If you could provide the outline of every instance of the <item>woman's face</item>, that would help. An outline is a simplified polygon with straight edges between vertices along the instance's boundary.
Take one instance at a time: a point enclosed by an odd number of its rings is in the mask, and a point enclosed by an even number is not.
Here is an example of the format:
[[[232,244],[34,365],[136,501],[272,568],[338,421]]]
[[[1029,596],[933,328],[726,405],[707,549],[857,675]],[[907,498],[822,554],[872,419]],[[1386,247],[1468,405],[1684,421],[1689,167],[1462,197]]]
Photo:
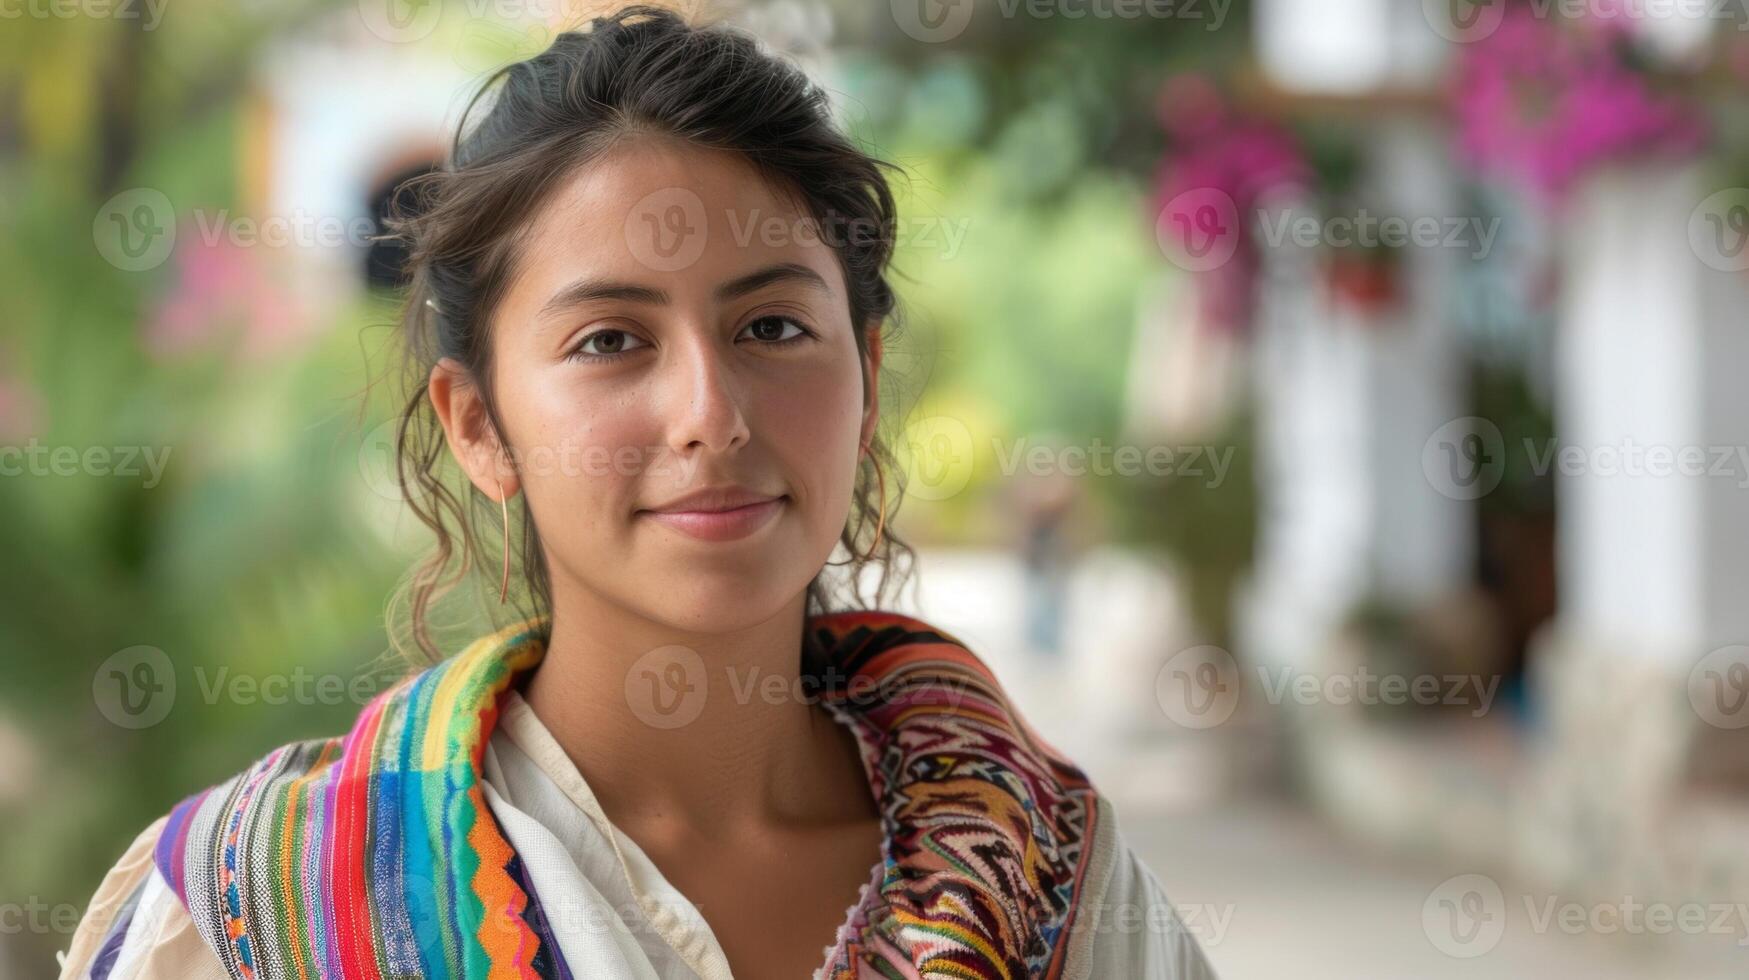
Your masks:
[[[860,446],[872,434],[877,404],[853,336],[845,284],[834,252],[785,196],[774,192],[740,156],[658,137],[625,140],[566,180],[536,212],[522,241],[512,283],[492,319],[493,385],[508,454],[497,453],[476,392],[447,360],[432,371],[432,396],[454,451],[476,486],[490,497],[524,491],[547,554],[555,595],[569,588],[674,628],[710,633],[745,628],[766,620],[800,595],[828,558],[848,518]],[[878,370],[879,352],[871,333],[870,381]]]

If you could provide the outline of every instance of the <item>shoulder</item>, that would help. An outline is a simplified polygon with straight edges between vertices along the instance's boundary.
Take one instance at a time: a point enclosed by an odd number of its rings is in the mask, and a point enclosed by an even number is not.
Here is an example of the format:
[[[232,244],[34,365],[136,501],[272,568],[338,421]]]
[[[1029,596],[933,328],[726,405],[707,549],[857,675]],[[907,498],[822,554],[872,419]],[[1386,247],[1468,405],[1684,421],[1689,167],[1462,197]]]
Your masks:
[[[169,819],[168,814],[151,823],[133,840],[100,883],[60,960],[60,980],[225,980],[228,974],[197,931],[189,914],[154,864],[153,854]]]
[[[1216,976],[1197,938],[1210,917],[1198,915],[1195,929],[1168,896],[1157,875],[1137,853],[1119,823],[1114,806],[1102,794],[1098,798],[1102,821],[1108,829],[1097,844],[1102,852],[1093,859],[1099,874],[1078,909],[1071,945],[1071,961],[1083,964],[1072,975],[1090,977],[1124,976],[1157,980],[1213,980]]]
[[[224,780],[186,796],[166,815],[153,856],[157,866],[186,902],[185,880],[210,869],[198,866],[216,854],[216,842],[235,829],[239,815],[270,812],[289,803],[306,808],[318,801],[329,780],[338,773],[335,765],[343,756],[346,736],[290,742],[274,748]]]
[[[446,770],[456,762],[450,749],[489,721],[483,711],[510,672],[538,656],[538,646],[524,642],[535,635],[525,624],[484,637],[463,653],[404,676],[364,705],[347,734],[289,742],[273,748],[225,779],[187,796],[138,835],[103,881],[63,958],[63,980],[147,980],[159,976],[198,980],[226,977],[229,963],[248,973],[254,943],[233,942],[231,929],[249,925],[259,899],[305,881],[326,850],[303,845],[315,835],[333,835],[336,807],[359,828],[358,816],[381,817],[382,792],[399,803],[397,777]],[[229,865],[221,854],[248,855],[249,874]]]
[[[1215,976],[1193,932],[1121,828],[1116,808],[1077,764],[1036,731],[1013,702],[989,665],[956,636],[920,619],[885,611],[854,611],[811,618],[806,645],[810,669],[837,672],[826,684],[827,700],[844,705],[859,722],[869,763],[883,775],[885,787],[899,801],[893,851],[900,864],[932,869],[936,854],[956,854],[962,867],[980,867],[1010,855],[1032,886],[1013,898],[1033,906],[1031,915],[1066,931],[1065,976],[1146,978],[1150,980],[1211,980]],[[930,859],[911,862],[927,836]],[[945,836],[934,829],[949,826],[957,832]],[[1059,896],[1073,896],[1065,909]]]

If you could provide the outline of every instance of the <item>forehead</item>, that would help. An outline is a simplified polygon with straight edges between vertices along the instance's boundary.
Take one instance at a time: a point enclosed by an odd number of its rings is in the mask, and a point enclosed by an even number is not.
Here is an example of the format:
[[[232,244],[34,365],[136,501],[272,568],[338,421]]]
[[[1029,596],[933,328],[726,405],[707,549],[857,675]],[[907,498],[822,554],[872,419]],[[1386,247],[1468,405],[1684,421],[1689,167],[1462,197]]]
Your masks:
[[[818,270],[836,290],[843,282],[830,246],[797,201],[776,187],[740,154],[658,136],[628,136],[569,175],[536,212],[523,243],[519,285],[537,292],[560,286],[581,274],[609,275],[631,282],[644,282],[683,294],[685,282],[700,292],[751,268],[784,261],[800,262]]]

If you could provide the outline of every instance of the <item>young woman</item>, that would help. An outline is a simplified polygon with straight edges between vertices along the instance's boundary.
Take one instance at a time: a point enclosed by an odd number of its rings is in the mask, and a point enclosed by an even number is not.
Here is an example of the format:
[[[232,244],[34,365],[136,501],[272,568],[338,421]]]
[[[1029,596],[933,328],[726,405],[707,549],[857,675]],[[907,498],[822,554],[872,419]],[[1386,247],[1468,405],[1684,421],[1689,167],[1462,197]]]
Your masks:
[[[402,485],[439,546],[412,585],[413,636],[435,662],[370,701],[347,736],[282,745],[224,783],[192,795],[146,829],[103,882],[65,960],[63,977],[108,980],[487,978],[1209,977],[1210,971],[1153,877],[1120,836],[1111,804],[1015,712],[991,673],[963,643],[919,620],[876,610],[835,610],[823,574],[836,545],[886,569],[899,547],[884,529],[899,492],[877,429],[882,336],[895,304],[886,276],[896,218],[883,170],[832,126],[825,94],[743,34],[632,6],[495,75],[483,117],[461,126],[447,166],[418,185],[417,204],[394,223],[409,244],[413,281],[405,320],[415,384],[402,425]],[[503,521],[500,601],[507,600],[512,551],[524,569],[522,616],[444,659],[432,641],[426,613],[459,549],[464,572],[482,545],[472,531],[481,510]],[[520,497],[521,547],[511,548],[508,500]],[[468,483],[439,477],[451,456]]]

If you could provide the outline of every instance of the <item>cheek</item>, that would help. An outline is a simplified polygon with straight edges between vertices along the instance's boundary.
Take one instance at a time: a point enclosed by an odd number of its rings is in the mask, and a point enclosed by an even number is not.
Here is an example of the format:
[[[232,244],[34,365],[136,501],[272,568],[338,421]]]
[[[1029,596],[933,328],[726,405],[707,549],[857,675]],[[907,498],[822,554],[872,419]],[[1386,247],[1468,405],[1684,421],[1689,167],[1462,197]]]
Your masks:
[[[848,514],[859,449],[862,402],[860,378],[853,370],[814,371],[790,383],[772,386],[763,400],[766,438],[787,469],[797,497],[812,526],[835,537]]]
[[[642,406],[564,377],[563,372],[525,373],[527,380],[504,398],[506,421],[516,446],[521,471],[532,501],[551,501],[554,505],[543,509],[572,527],[587,522],[587,515],[627,508],[637,497],[638,482],[660,451]]]

